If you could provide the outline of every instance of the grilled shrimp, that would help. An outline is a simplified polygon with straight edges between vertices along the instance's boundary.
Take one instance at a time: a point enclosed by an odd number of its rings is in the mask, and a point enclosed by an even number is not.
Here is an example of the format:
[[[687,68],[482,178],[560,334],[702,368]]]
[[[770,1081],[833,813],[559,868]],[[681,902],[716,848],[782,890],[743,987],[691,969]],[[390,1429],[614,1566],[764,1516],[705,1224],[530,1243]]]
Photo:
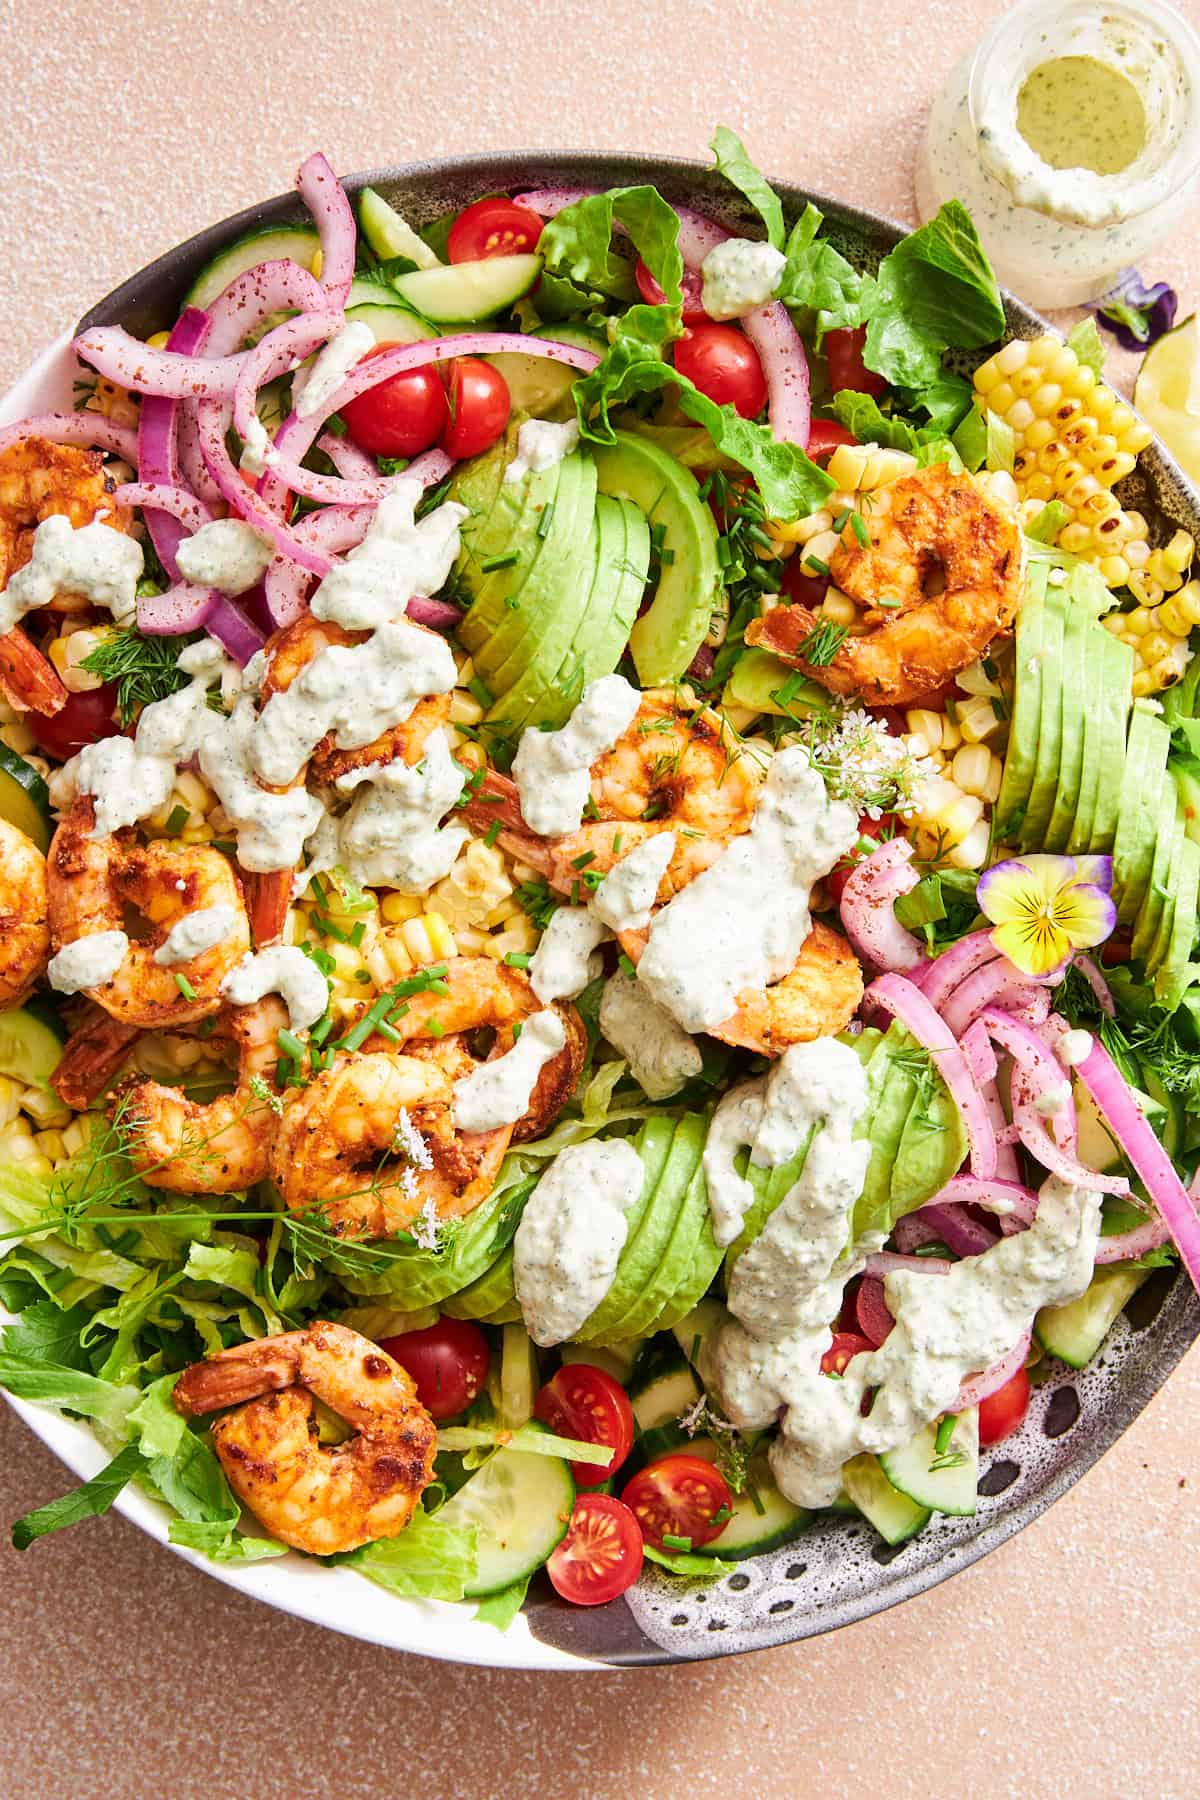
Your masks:
[[[214,1447],[235,1496],[274,1537],[296,1549],[321,1556],[348,1551],[370,1542],[398,1535],[409,1522],[432,1475],[437,1442],[434,1421],[418,1401],[412,1377],[373,1342],[345,1326],[318,1321],[309,1328],[239,1345],[189,1367],[173,1389],[176,1407],[190,1417],[234,1406],[212,1429]],[[316,1399],[353,1427],[353,1437],[333,1447],[319,1442]]]
[[[287,1022],[286,1008],[272,996],[252,1006],[228,1009],[205,1041],[215,1054],[228,1053],[236,1060],[236,1081],[233,1090],[206,1103],[191,1099],[179,1088],[141,1077],[115,1088],[110,1100],[110,1113],[120,1117],[127,1131],[129,1155],[142,1179],[151,1186],[182,1193],[224,1193],[243,1189],[267,1177],[278,1120],[271,1081],[278,1058],[277,1033]]]
[[[123,531],[129,528],[129,516],[113,505],[111,497],[115,482],[104,472],[102,454],[33,437],[13,443],[0,453],[0,590],[31,557],[35,527],[51,515],[65,515],[77,529],[104,513],[106,524]],[[48,716],[64,706],[68,692],[53,667],[20,626],[0,637],[0,687],[12,705]],[[52,604],[55,611],[78,611],[87,603],[79,597],[67,594],[56,596]]]
[[[203,845],[173,846],[160,839],[142,846],[130,830],[97,839],[89,835],[95,815],[90,797],[79,798],[54,835],[47,864],[50,929],[55,950],[90,934],[127,928],[129,908],[146,918],[150,928],[144,940],[131,941],[125,958],[110,981],[89,992],[112,1016],[143,1028],[183,1023],[215,1013],[221,1005],[221,983],[250,948],[249,926],[238,877],[229,861],[217,850]],[[181,963],[161,964],[154,959],[172,927],[195,911],[219,906],[231,909],[235,920],[227,936],[211,948]]]
[[[88,1003],[88,1014],[68,1040],[61,1058],[51,1078],[51,1084],[65,1104],[78,1111],[87,1110],[113,1081],[133,1050],[141,1034],[141,1028],[114,1018],[92,1003]]]
[[[457,958],[446,964],[446,994],[415,994],[391,1028],[401,1036],[403,1050],[374,1038],[363,1051],[339,1053],[330,1068],[287,1096],[272,1153],[272,1173],[288,1207],[298,1211],[316,1204],[335,1229],[370,1236],[386,1236],[408,1227],[430,1204],[438,1219],[465,1215],[489,1195],[508,1144],[543,1134],[573,1092],[586,1054],[586,1033],[573,1006],[556,1007],[567,1035],[564,1049],[543,1068],[521,1121],[482,1133],[464,1133],[456,1127],[453,1109],[454,1084],[477,1065],[466,1035],[486,1026],[495,1032],[493,1056],[512,1047],[513,1026],[540,1008],[526,977],[487,958]]]
[[[353,769],[402,759],[411,766],[419,761],[430,733],[449,719],[451,696],[447,693],[419,699],[408,718],[392,727],[368,745],[353,749],[337,749],[330,734],[316,746],[308,766],[317,783],[330,784]],[[285,691],[321,652],[333,646],[350,646],[365,641],[369,632],[350,632],[306,614],[271,637],[266,648],[267,671],[262,688],[263,704],[276,693]]]
[[[799,652],[818,620],[804,606],[778,606],[750,626],[746,637],[794,663],[831,691],[879,706],[908,706],[983,655],[994,638],[1012,626],[1019,601],[1022,572],[1020,525],[1013,514],[984,494],[969,474],[955,475],[946,464],[934,464],[878,492],[876,509],[866,519],[870,542],[861,546],[847,527],[829,565],[833,582],[863,608],[861,634],[846,637],[828,664],[812,665]]]
[[[47,920],[47,878],[45,858],[35,844],[15,826],[0,818],[0,1009],[18,1005],[29,993],[37,979],[44,973],[50,950],[50,935]]]

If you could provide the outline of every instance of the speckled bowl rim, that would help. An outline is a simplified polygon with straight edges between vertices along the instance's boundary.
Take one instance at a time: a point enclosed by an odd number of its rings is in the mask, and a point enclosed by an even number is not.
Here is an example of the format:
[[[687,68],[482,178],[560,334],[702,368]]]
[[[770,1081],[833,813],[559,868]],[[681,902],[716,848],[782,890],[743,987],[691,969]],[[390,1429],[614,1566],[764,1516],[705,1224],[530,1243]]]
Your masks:
[[[675,1651],[641,1632],[623,1601],[591,1613],[538,1599],[502,1634],[475,1620],[468,1607],[392,1598],[343,1568],[327,1568],[294,1556],[242,1568],[213,1564],[189,1549],[167,1546],[215,1579],[284,1612],[384,1647],[489,1667],[567,1670],[616,1669],[721,1656],[733,1651],[717,1638],[702,1650]],[[994,1511],[972,1536],[913,1572],[881,1565],[878,1584],[861,1595],[791,1617],[776,1642],[797,1641],[868,1617],[936,1585],[1009,1539],[1068,1490],[1138,1416],[1200,1333],[1200,1300],[1176,1277],[1153,1324],[1154,1344],[1078,1443],[1078,1451],[1024,1502]],[[350,193],[370,184],[400,202],[416,224],[484,193],[547,186],[607,186],[651,180],[670,198],[706,212],[732,227],[754,226],[753,214],[710,167],[682,158],[527,150],[385,166],[344,179]],[[117,322],[144,336],[171,318],[196,271],[225,244],[250,231],[305,219],[296,194],[285,194],[249,207],[171,249],[90,308],[78,327]],[[792,217],[811,199],[824,211],[835,239],[856,260],[870,267],[908,228],[884,216],[778,180],[774,183]],[[1200,500],[1159,440],[1141,458],[1137,499],[1150,512],[1158,537],[1179,523],[1200,536]],[[42,1406],[4,1395],[17,1415],[80,1479],[90,1478],[109,1458],[88,1427]],[[53,404],[70,405],[70,381],[77,371],[65,336],[42,355],[0,401],[0,424]],[[170,1513],[151,1497],[126,1488],[115,1509],[160,1543],[166,1543]],[[1034,336],[1047,322],[1019,300],[1005,296],[1009,336]],[[625,1624],[614,1636],[601,1622],[623,1616]]]

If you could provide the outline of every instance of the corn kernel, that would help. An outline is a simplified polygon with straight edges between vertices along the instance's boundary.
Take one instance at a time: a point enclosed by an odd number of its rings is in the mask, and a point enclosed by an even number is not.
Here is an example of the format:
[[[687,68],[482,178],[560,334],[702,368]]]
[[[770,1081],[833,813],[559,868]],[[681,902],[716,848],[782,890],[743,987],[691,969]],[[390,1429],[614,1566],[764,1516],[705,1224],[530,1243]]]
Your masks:
[[[859,445],[840,445],[835,448],[828,461],[827,472],[838,488],[855,492],[862,484],[862,477],[867,466],[869,452],[866,447]]]
[[[66,1160],[66,1153],[62,1135],[56,1130],[45,1130],[35,1135],[34,1141],[39,1151],[53,1164]]]
[[[1181,575],[1189,568],[1195,554],[1195,542],[1191,534],[1181,529],[1176,531],[1162,552],[1165,563]]]
[[[1003,691],[999,683],[988,674],[982,661],[976,661],[959,672],[955,679],[958,687],[962,692],[970,696],[999,697]],[[964,708],[960,701],[958,708],[960,725]]]
[[[1143,658],[1148,666],[1152,666],[1171,654],[1172,640],[1165,631],[1158,629],[1145,635],[1141,646]]]
[[[1136,570],[1130,576],[1129,588],[1145,608],[1150,609],[1158,605],[1164,597],[1163,588],[1147,573]]]
[[[914,759],[931,758],[936,754],[940,760],[940,751],[930,744],[921,732],[908,732],[903,739],[909,753]]]
[[[22,1110],[38,1124],[44,1128],[60,1128],[68,1124],[73,1116],[71,1110],[57,1095],[53,1090],[29,1086],[20,1091],[20,1105]]]
[[[1024,398],[1018,398],[1009,409],[1007,416],[1007,422],[1012,430],[1019,435],[1025,432],[1035,421],[1036,416],[1028,400]]]
[[[950,768],[950,776],[964,793],[981,797],[990,775],[991,755],[984,744],[963,744],[956,753]]]
[[[1025,449],[1026,453],[1039,451],[1054,439],[1054,428],[1048,419],[1038,415],[1025,430]],[[1033,403],[1036,409],[1036,395]]]
[[[964,743],[969,746],[980,744],[997,729],[1000,721],[990,698],[983,696],[977,696],[959,703],[957,709],[958,723]]]
[[[1004,764],[1003,759],[998,755],[992,752],[988,777],[983,789],[981,797],[991,805],[998,799],[1002,785]]]
[[[987,856],[990,843],[990,827],[986,819],[981,818],[971,828],[959,843],[949,850],[947,860],[951,866],[962,869],[973,869],[982,868]]]
[[[6,1128],[16,1121],[21,1107],[21,1088],[17,1082],[8,1077],[0,1077],[0,1129]]]
[[[1037,512],[1041,510],[1041,506],[1054,498],[1054,484],[1051,475],[1039,472],[1029,477],[1024,483],[1026,496],[1038,502]]]
[[[1151,632],[1153,625],[1153,620],[1151,616],[1153,609],[1152,605],[1146,604],[1135,608],[1124,615],[1125,624],[1127,632],[1139,638]]]
[[[1015,338],[1003,347],[993,358],[994,365],[999,372],[1006,377],[1010,377],[1017,371],[1023,368],[1029,360],[1031,347],[1029,340]]]
[[[805,547],[801,565],[806,568],[815,567],[814,558],[827,566],[830,559],[838,549],[840,540],[837,533],[829,530],[813,537]]]
[[[458,725],[475,726],[484,718],[484,708],[474,695],[457,686],[453,691],[451,697],[449,716],[451,723]]]
[[[958,725],[947,714],[942,729],[942,749],[948,751],[957,749],[962,744],[962,734]]]
[[[769,527],[770,534],[784,542],[806,544],[821,534],[832,530],[834,514],[827,509],[823,508],[791,523],[771,523]]]
[[[943,725],[946,721],[944,715],[925,709],[914,709],[906,712],[906,722],[909,732],[922,736],[928,748],[941,746]]]
[[[64,1149],[68,1158],[80,1155],[91,1142],[91,1127],[89,1121],[81,1117],[75,1117],[62,1133]]]
[[[975,371],[974,384],[977,392],[986,397],[993,391],[1002,378],[1002,371],[997,367],[998,359],[996,355],[990,358]]]
[[[1082,400],[1072,394],[1067,394],[1053,410],[1052,419],[1056,427],[1060,432],[1068,428],[1073,421],[1081,415],[1083,410]]]
[[[1092,538],[1090,529],[1086,525],[1076,522],[1064,527],[1059,535],[1058,541],[1059,547],[1071,554],[1080,554],[1087,551],[1091,544]]]
[[[1125,634],[1124,615],[1118,612],[1111,612],[1101,619],[1102,626],[1115,636],[1122,639]]]
[[[1117,554],[1104,556],[1098,566],[1100,575],[1110,590],[1125,585],[1131,572],[1130,565],[1123,555]]]
[[[1125,428],[1119,436],[1122,450],[1135,457],[1153,441],[1153,432],[1150,426],[1143,421],[1135,419],[1132,425]]]
[[[979,820],[983,812],[983,801],[976,796],[960,793],[955,802],[938,816],[938,822],[951,844],[960,844]]]
[[[1186,643],[1178,641],[1173,645],[1169,654],[1151,666],[1149,673],[1152,681],[1152,691],[1160,691],[1173,685],[1181,679],[1190,658]]]
[[[988,397],[988,407],[999,417],[1006,420],[1010,409],[1015,403],[1017,397],[1009,381],[1003,380],[993,388]]]
[[[848,626],[856,622],[859,616],[858,609],[850,598],[834,586],[830,586],[826,591],[821,608],[821,616],[836,624]]]
[[[1111,518],[1119,520],[1121,510],[1118,502],[1112,492],[1096,484],[1081,499],[1075,499],[1085,482],[1094,483],[1095,477],[1085,476],[1072,488],[1072,501],[1084,522],[1094,527],[1104,520]]]
[[[1191,630],[1191,623],[1186,614],[1177,604],[1177,596],[1171,595],[1157,608],[1158,620],[1164,631],[1177,638],[1185,638]]]
[[[1131,687],[1134,698],[1145,697],[1151,693],[1153,684],[1151,674],[1143,669],[1138,671],[1133,675]]]

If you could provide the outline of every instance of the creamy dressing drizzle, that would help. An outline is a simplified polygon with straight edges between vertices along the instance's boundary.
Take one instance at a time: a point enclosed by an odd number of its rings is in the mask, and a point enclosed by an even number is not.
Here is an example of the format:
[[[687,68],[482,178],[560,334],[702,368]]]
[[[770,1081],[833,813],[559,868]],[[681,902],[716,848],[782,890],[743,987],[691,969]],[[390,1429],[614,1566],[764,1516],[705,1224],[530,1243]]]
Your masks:
[[[255,585],[263,576],[274,555],[274,546],[266,536],[242,520],[229,518],[215,520],[203,525],[191,536],[183,539],[178,546],[176,557],[180,571],[188,582],[231,595],[240,594]]]
[[[505,484],[515,484],[532,472],[541,472],[555,465],[576,449],[581,434],[576,419],[561,423],[530,419],[522,423],[518,432],[516,454],[504,472]]]
[[[587,686],[567,725],[556,731],[526,728],[511,769],[518,787],[522,815],[531,830],[543,836],[563,835],[578,828],[590,793],[590,765],[622,736],[637,713],[642,696],[622,676],[607,675]]]
[[[300,864],[306,842],[317,830],[325,814],[320,798],[297,786],[278,793],[262,787],[256,778],[253,759],[257,714],[253,698],[244,695],[228,720],[220,721],[206,734],[199,751],[201,769],[233,824],[237,836],[238,862],[249,872],[270,872]]]
[[[412,768],[400,760],[351,771],[336,782],[339,793],[363,788],[338,827],[339,859],[348,872],[362,887],[392,887],[408,894],[421,894],[448,874],[470,833],[459,824],[439,828],[439,822],[460,798],[465,780],[464,770],[452,759],[444,730],[438,729],[427,738],[423,760]]]
[[[468,516],[466,507],[446,501],[417,522],[414,510],[425,494],[420,482],[401,479],[379,504],[365,538],[323,580],[312,596],[311,609],[315,618],[339,624],[346,630],[368,630],[403,619],[409,601],[417,594],[433,595],[445,582],[460,548],[459,525]]]
[[[157,964],[170,967],[187,962],[213,948],[230,936],[237,923],[238,915],[234,907],[220,905],[201,909],[183,917],[170,930],[162,945],[155,951],[154,959]]]
[[[557,1344],[576,1334],[610,1290],[627,1233],[626,1211],[638,1200],[644,1176],[640,1159],[630,1143],[617,1139],[605,1141],[594,1140],[567,1148],[557,1155],[527,1202],[515,1237],[513,1266],[515,1290],[530,1337],[542,1347]]]
[[[631,1072],[651,1101],[668,1097],[701,1072],[704,1060],[696,1043],[661,1006],[656,1003],[635,978],[619,971],[606,982],[599,1012],[599,1026],[604,1037],[627,1060]]]
[[[637,974],[652,996],[689,1031],[707,1030],[732,1016],[740,991],[765,987],[789,973],[810,930],[809,898],[813,882],[828,872],[858,838],[858,815],[846,804],[828,799],[823,781],[800,746],[775,753],[757,801],[749,831],[735,839],[719,857],[654,916]]]
[[[234,1005],[253,1005],[271,992],[281,995],[287,1007],[292,1031],[303,1030],[315,1023],[324,1013],[328,1000],[328,983],[316,966],[298,947],[274,945],[245,956],[224,980],[221,991]]]
[[[630,850],[604,878],[591,898],[590,905],[599,918],[616,933],[645,930],[649,924],[659,885],[674,854],[676,839],[674,832],[666,831],[647,838]]]
[[[81,937],[61,948],[48,964],[47,973],[51,987],[59,992],[69,994],[102,986],[111,980],[123,962],[129,948],[129,939],[122,930],[106,930]]]
[[[464,1132],[479,1133],[515,1123],[528,1109],[530,1098],[542,1069],[565,1045],[565,1033],[560,1017],[548,1008],[525,1019],[518,1039],[506,1053],[482,1064],[454,1083],[454,1109],[456,1125]]]
[[[297,377],[293,379],[293,408],[299,418],[304,419],[319,413],[341,384],[347,374],[376,344],[375,335],[368,324],[352,319],[346,323],[318,354],[301,383]]]
[[[136,586],[143,569],[143,552],[137,540],[97,520],[76,529],[63,515],[53,515],[40,523],[34,533],[31,559],[11,576],[0,595],[0,635],[10,632],[28,611],[48,605],[60,593],[76,594],[109,611],[118,623],[131,622],[136,613]]]
[[[609,935],[605,924],[586,907],[561,906],[553,913],[532,957],[528,972],[535,996],[544,1003],[577,996],[598,971],[599,960],[594,954]]]
[[[709,317],[716,321],[744,317],[774,299],[787,258],[769,243],[733,237],[717,244],[704,259],[702,266],[702,304]]]

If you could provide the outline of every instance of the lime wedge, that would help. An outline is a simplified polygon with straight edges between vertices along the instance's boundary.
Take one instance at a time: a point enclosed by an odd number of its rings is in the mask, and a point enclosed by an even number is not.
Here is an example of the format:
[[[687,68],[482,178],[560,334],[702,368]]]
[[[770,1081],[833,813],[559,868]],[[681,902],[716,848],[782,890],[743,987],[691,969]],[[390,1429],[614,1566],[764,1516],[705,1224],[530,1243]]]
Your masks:
[[[1147,351],[1134,388],[1134,404],[1160,436],[1192,481],[1200,485],[1200,317],[1194,314]]]

